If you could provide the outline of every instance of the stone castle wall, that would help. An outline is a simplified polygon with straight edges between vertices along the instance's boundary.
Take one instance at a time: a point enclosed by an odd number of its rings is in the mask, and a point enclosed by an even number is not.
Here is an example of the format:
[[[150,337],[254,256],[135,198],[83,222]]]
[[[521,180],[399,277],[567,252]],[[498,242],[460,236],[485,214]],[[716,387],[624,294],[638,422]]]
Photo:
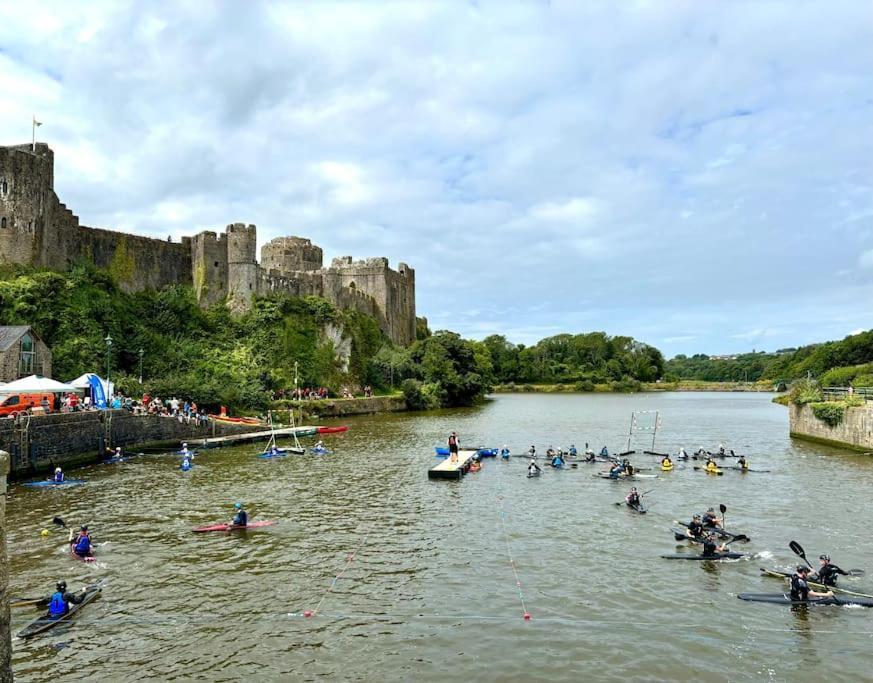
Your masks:
[[[53,188],[54,155],[47,145],[39,143],[33,151],[30,145],[0,148],[0,262],[18,263],[63,271],[82,261],[108,270],[123,289],[129,292],[178,284],[193,286],[199,302],[205,306],[225,301],[236,312],[247,310],[254,295],[285,294],[295,296],[322,295],[340,308],[357,310],[377,318],[382,329],[396,344],[408,344],[415,340],[415,272],[403,262],[395,272],[384,257],[355,261],[348,257],[334,259],[330,267],[323,267],[323,250],[304,237],[280,237],[263,246],[259,265],[256,256],[257,231],[254,225],[231,223],[223,234],[205,231],[176,243],[80,225],[79,218],[58,199]]]

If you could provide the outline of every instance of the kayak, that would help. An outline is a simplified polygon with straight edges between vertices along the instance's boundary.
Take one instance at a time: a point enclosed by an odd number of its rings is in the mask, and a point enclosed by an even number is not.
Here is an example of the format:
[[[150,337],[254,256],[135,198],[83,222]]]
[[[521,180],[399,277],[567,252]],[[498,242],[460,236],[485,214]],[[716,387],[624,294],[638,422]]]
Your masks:
[[[738,559],[749,556],[747,554],[735,552],[719,552],[709,556],[685,554],[678,553],[672,554],[664,554],[659,557],[664,559],[677,560],[715,561],[727,559]]]
[[[722,469],[731,470],[735,470],[743,472],[743,473],[747,472],[768,473],[772,471],[768,469],[761,470],[761,469],[744,468],[736,466],[727,466]]]
[[[310,449],[311,454],[321,455],[325,455],[332,454],[332,451],[328,449],[324,448],[314,448]]]
[[[96,586],[90,586],[84,590],[85,594],[81,603],[77,604],[70,604],[70,608],[67,614],[52,618],[47,613],[17,633],[17,636],[24,639],[32,637],[49,630],[59,624],[67,622],[87,604],[100,595],[101,589]]]
[[[322,426],[317,428],[317,434],[323,434],[340,433],[345,432],[349,429],[348,426]]]
[[[687,535],[683,530],[676,529],[671,527],[670,530],[674,534],[674,538],[677,542],[684,541],[689,541],[695,543],[700,543],[702,539],[697,539]]]
[[[790,595],[782,593],[763,593],[759,594],[751,593],[741,593],[736,596],[742,600],[755,602],[770,603],[788,605],[808,605],[841,606],[852,605],[866,607],[873,607],[873,598],[849,597],[837,597],[811,598],[807,600],[792,600]]]
[[[647,514],[647,508],[641,503],[637,505],[632,505],[626,502],[626,507],[630,508],[633,511],[639,514]]]
[[[480,457],[496,457],[498,454],[498,449],[494,448],[481,448],[477,450],[477,455]]]
[[[853,591],[848,589],[830,586],[826,586],[820,583],[807,579],[808,585],[815,590],[825,592],[830,589],[836,593],[857,597],[873,599],[873,594]],[[769,570],[762,567],[760,570],[763,576],[765,576],[782,579],[789,579],[793,574],[777,570]]]
[[[720,469],[710,470],[704,467],[695,466],[692,468],[696,471],[703,471],[708,474],[716,475],[720,476],[723,475],[723,471]]]
[[[529,472],[527,475],[528,478],[533,478],[538,477],[542,474],[541,473],[540,471],[537,471],[533,472]]]
[[[258,457],[276,457],[283,456],[288,454],[288,449],[283,447],[276,447],[276,448],[261,452]]]
[[[103,465],[108,465],[120,463],[124,462],[124,460],[123,456],[121,457],[113,457],[109,459],[103,461]]]
[[[600,478],[617,480],[618,479],[627,479],[631,478],[642,479],[652,479],[657,478],[658,475],[654,474],[640,474],[635,472],[633,475],[622,474],[617,477],[612,477],[606,473],[601,473],[595,476]]]
[[[215,421],[242,424],[257,425],[261,423],[259,419],[250,417],[233,417],[210,414],[209,417]]]
[[[317,432],[317,427],[310,427],[308,428],[300,428],[296,430],[297,436],[314,436]]]
[[[69,551],[70,555],[73,559],[87,563],[91,563],[96,562],[97,558],[93,554],[85,556],[78,555],[74,550],[74,545],[70,543],[69,547]]]
[[[704,526],[704,530],[708,533],[712,533],[720,538],[729,539],[734,539],[740,536],[746,536],[743,534],[737,534],[730,532],[728,532],[718,527]],[[686,528],[689,527],[685,522],[674,522]]]
[[[85,484],[86,480],[74,479],[66,479],[61,482],[56,482],[53,480],[47,480],[27,482],[22,483],[24,486],[33,487],[68,486]]]
[[[186,466],[180,465],[180,470],[184,472],[190,471],[194,467],[193,463]]]
[[[195,528],[191,531],[198,532],[209,532],[234,531],[241,530],[243,531],[254,528],[259,528],[277,524],[277,521],[258,521],[249,523],[245,526],[233,525],[225,523],[210,525]]]
[[[447,447],[435,447],[435,451],[436,457],[447,457],[451,454]]]

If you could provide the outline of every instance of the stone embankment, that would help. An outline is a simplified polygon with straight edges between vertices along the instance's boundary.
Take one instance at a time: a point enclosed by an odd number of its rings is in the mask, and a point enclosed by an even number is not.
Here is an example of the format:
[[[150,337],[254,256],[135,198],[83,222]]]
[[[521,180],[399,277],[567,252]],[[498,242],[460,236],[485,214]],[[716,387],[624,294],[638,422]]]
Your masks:
[[[331,399],[307,401],[281,401],[281,407],[273,410],[277,420],[281,419],[282,413],[287,411],[292,405],[296,411],[301,411],[305,419],[311,421],[318,418],[343,417],[347,416],[389,412],[399,412],[407,410],[405,398],[401,395],[394,395],[390,396],[379,396],[344,399]]]
[[[267,427],[211,422],[203,426],[181,422],[175,418],[146,415],[134,415],[126,411],[112,410],[25,417],[15,421],[8,419],[0,420],[0,449],[10,454],[10,472],[12,476],[22,476],[49,469],[57,465],[66,466],[98,461],[105,455],[107,448],[139,448],[150,445],[177,444],[184,440],[257,431]]]
[[[869,402],[865,406],[855,407],[847,407],[839,424],[831,426],[816,417],[811,406],[807,405],[800,406],[788,404],[790,419],[790,436],[844,448],[873,453],[873,403]]]

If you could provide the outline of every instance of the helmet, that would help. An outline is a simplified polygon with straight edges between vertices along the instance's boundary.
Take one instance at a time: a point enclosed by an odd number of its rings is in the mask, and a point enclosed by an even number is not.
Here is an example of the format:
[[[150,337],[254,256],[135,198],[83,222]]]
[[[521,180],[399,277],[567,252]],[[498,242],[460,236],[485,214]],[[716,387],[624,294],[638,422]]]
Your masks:
[[[631,490],[631,492],[635,492],[637,491],[636,487],[632,487]]]
[[[55,473],[59,473],[63,471],[62,470],[61,467],[56,467],[55,469]]]
[[[187,441],[182,443],[183,448],[186,448],[188,445]]]
[[[797,565],[796,571],[799,573],[803,573],[805,574],[809,572],[809,568],[807,566],[803,565]]]
[[[80,528],[81,531],[86,531],[88,530],[88,526],[83,524]]]
[[[701,515],[699,514],[694,514],[693,517],[693,519],[700,519],[701,517]]]
[[[713,507],[709,507],[707,511],[708,512],[714,512],[714,508]]]
[[[66,590],[67,586],[66,582],[65,580],[61,580],[57,582],[56,586],[57,590],[62,592]]]
[[[240,502],[238,502],[234,504],[234,508],[237,509],[241,509],[243,506],[244,505]]]
[[[826,554],[822,554],[819,559],[824,561],[826,562],[830,562],[830,556]]]

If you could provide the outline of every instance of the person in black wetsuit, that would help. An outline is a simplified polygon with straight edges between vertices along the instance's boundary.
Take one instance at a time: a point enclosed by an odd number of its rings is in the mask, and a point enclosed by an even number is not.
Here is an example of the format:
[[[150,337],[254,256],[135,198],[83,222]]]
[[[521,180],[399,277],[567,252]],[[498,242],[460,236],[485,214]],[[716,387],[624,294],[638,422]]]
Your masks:
[[[820,566],[818,571],[813,574],[812,579],[829,587],[835,587],[837,584],[837,575],[843,575],[845,576],[849,574],[835,565],[831,564],[829,555],[824,554],[820,556]]]
[[[718,518],[714,510],[714,508],[710,507],[703,516],[702,522],[703,526],[707,527],[716,528],[721,526],[721,522]]]
[[[641,502],[640,496],[636,488],[637,487],[632,487],[629,493],[625,499],[627,506],[637,509],[639,509]]]
[[[702,537],[703,533],[703,525],[701,521],[700,515],[694,515],[692,521],[687,526],[687,535],[691,538],[698,539]]]
[[[231,520],[231,525],[244,527],[247,526],[247,512],[243,509],[243,504],[238,502],[234,506],[236,512],[234,517],[232,521]]]
[[[833,597],[833,591],[829,591],[825,593],[814,591],[810,589],[807,581],[809,572],[809,568],[803,565],[798,565],[795,572],[790,579],[790,596],[792,601],[806,601],[811,597],[816,598],[829,597]]]
[[[719,555],[717,554],[728,550],[725,544],[719,545],[714,535],[710,534],[706,534],[702,539],[703,550],[702,555],[705,557],[711,557]]]

